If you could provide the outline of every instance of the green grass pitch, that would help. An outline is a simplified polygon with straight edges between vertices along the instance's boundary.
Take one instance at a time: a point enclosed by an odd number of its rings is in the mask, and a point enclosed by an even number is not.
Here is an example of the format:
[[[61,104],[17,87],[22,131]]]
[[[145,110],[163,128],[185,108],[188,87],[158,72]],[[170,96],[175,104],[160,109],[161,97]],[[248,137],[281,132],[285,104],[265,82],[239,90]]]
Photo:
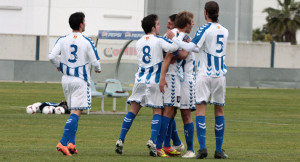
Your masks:
[[[173,157],[166,159],[150,157],[146,147],[146,143],[150,136],[150,127],[152,116],[152,110],[144,107],[134,121],[130,131],[127,135],[123,155],[117,155],[114,151],[115,143],[119,136],[121,126],[124,115],[89,115],[83,114],[79,121],[79,126],[76,138],[76,143],[79,154],[67,157],[56,151],[55,147],[61,137],[65,123],[69,115],[53,115],[36,114],[30,115],[25,112],[26,106],[39,101],[59,102],[64,100],[61,84],[32,83],[10,83],[0,82],[0,161],[63,161],[67,160],[78,161],[183,161],[182,157]],[[300,161],[300,90],[274,89],[256,89],[228,88],[227,91],[225,111],[225,135],[223,147],[226,151],[229,157],[226,161]],[[213,157],[215,147],[213,106],[208,106],[206,121],[207,127],[207,138],[208,158],[204,161],[216,161]],[[183,126],[179,111],[176,118],[178,132],[185,145],[185,140],[183,130]],[[92,111],[100,110],[100,98],[93,98],[92,105]],[[124,99],[117,99],[117,109],[124,112]],[[112,99],[105,99],[105,107],[106,111],[111,111],[112,107]],[[196,152],[199,148],[199,146],[195,130],[194,139],[194,148]],[[195,121],[195,113],[192,113],[194,123]],[[186,161],[196,161],[196,159],[189,159]]]

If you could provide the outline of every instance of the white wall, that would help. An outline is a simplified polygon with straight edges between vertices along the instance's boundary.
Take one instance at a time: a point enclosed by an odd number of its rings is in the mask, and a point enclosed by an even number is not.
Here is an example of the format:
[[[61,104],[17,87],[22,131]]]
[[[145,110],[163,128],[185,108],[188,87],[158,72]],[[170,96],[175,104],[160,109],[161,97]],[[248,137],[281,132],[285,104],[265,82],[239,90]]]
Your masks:
[[[68,22],[68,19],[71,14],[78,11],[84,12],[86,16],[86,23],[87,23],[85,35],[97,35],[98,30],[125,30],[142,31],[140,25],[140,21],[144,16],[144,0],[50,0],[51,4],[50,15],[50,35],[58,36],[67,34],[71,32]],[[0,28],[0,34],[12,34],[47,35],[48,15],[48,0],[0,0],[0,7],[10,6],[21,7],[21,10],[8,10],[0,9],[0,18],[2,21]],[[104,16],[115,16],[118,18],[108,18]]]
[[[20,10],[8,10],[0,9],[0,20],[2,21],[0,27],[0,33],[13,34],[24,34],[41,35],[45,35],[47,32],[47,20],[48,4],[48,0],[0,0],[0,6],[5,7],[5,6],[12,7],[19,7],[22,9]]]

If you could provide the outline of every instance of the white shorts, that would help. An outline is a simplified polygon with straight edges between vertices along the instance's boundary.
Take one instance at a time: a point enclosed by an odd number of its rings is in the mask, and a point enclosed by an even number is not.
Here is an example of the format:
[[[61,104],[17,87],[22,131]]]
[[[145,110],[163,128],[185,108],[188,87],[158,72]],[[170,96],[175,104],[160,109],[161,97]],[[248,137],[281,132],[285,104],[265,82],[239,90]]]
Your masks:
[[[196,103],[194,104],[200,104],[204,102],[220,106],[225,106],[226,86],[226,77],[216,77],[202,76],[198,75],[196,79],[196,93],[195,91]],[[209,102],[209,97],[211,97],[211,99]]]
[[[163,108],[163,95],[160,91],[159,86],[158,84],[150,84],[140,83],[136,83],[133,88],[131,96],[129,97],[127,101],[129,105],[132,101],[139,103],[142,107],[161,108]]]
[[[65,98],[69,108],[72,110],[78,110],[91,109],[91,91],[90,86],[87,82],[80,78],[72,76],[63,75],[62,78],[62,86]]]
[[[180,109],[195,109],[195,88],[194,90],[195,85],[195,81],[193,80],[186,80],[188,81],[181,82],[181,88],[180,93],[181,91],[180,105]]]
[[[167,106],[180,107],[180,99],[181,101],[180,92],[180,81],[178,76],[176,75],[168,74],[167,73],[165,78],[168,85],[168,87],[165,86],[164,89],[164,106]]]

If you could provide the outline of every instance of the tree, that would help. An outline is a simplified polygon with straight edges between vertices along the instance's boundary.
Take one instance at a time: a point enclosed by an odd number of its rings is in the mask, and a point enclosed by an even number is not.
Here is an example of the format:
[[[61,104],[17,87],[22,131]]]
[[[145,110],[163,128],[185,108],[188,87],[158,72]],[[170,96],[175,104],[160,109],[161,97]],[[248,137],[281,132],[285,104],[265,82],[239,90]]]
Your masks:
[[[277,0],[281,8],[282,9],[275,9],[270,7],[263,10],[264,13],[265,11],[268,15],[266,18],[267,22],[266,27],[269,33],[272,35],[273,39],[282,42],[291,42],[291,44],[295,44],[297,43],[296,36],[296,32],[300,27],[300,4],[299,2],[295,2],[295,0],[284,0],[284,2],[281,2],[281,0]]]
[[[255,41],[264,41],[265,37],[265,33],[258,28],[257,28],[253,30],[252,33],[252,40]]]

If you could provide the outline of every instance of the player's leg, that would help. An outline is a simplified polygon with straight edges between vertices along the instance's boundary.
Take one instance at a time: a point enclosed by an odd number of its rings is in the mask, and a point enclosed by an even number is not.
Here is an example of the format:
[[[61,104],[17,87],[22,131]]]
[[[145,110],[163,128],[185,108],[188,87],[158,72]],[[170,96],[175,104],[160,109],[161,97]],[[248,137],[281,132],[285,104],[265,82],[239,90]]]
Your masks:
[[[67,121],[64,128],[64,132],[59,144],[56,146],[58,151],[61,151],[64,155],[71,156],[71,154],[69,148],[70,147],[75,147],[73,148],[72,149],[73,153],[77,153],[77,151],[75,145],[75,138],[78,126],[79,115],[77,115],[81,113],[77,112],[74,112],[74,110],[72,110],[68,120]],[[69,146],[68,143],[69,141],[70,140],[71,140]],[[78,110],[76,111],[81,111],[79,110]],[[75,146],[70,146],[73,145]],[[67,144],[68,146],[67,148]],[[63,146],[65,147],[62,147]]]
[[[119,138],[116,143],[115,152],[119,154],[122,154],[123,152],[123,148],[125,140],[127,133],[130,129],[133,122],[140,109],[144,103],[142,103],[145,95],[145,91],[146,87],[145,84],[135,84],[132,91],[132,95],[129,98],[127,102],[130,104],[130,109],[128,113],[126,115],[123,120],[120,134]]]
[[[71,154],[77,154],[78,152],[76,148],[75,141],[76,136],[77,132],[79,119],[82,112],[82,110],[71,110],[71,115],[75,116],[74,120],[76,121],[77,118],[77,122],[74,124],[75,128],[74,131],[69,140],[68,148]]]
[[[116,143],[115,152],[119,154],[122,154],[123,152],[123,148],[125,140],[127,133],[130,129],[133,122],[141,107],[141,105],[136,102],[132,101],[130,106],[130,110],[126,115],[123,120],[122,125],[122,126],[119,138]]]
[[[185,155],[182,157],[187,158],[194,158],[195,156],[195,154],[193,148],[194,130],[194,125],[191,116],[191,109],[181,109],[181,114],[184,126],[184,132],[187,145],[187,151]]]
[[[181,82],[181,97],[180,106],[181,114],[184,126],[184,132],[187,145],[187,151],[183,158],[193,158],[195,157],[195,153],[193,149],[194,128],[194,125],[191,116],[191,110],[194,109],[194,99],[195,101],[194,94],[194,77],[186,77],[184,82]]]
[[[153,116],[151,124],[151,136],[146,145],[148,147],[150,156],[157,156],[156,146],[157,138],[161,128],[162,117],[163,107],[163,95],[160,91],[159,86],[156,84],[147,84],[146,96],[145,103],[147,107],[149,107],[153,108]]]
[[[225,154],[223,149],[222,148],[224,136],[225,128],[224,108],[225,103],[226,87],[226,78],[224,77],[221,77],[217,78],[212,78],[212,88],[211,101],[215,106],[214,110],[215,112],[215,131],[216,145],[215,158],[228,158],[228,155]]]
[[[200,147],[196,156],[196,158],[201,159],[206,158],[208,154],[207,155],[206,140],[206,126],[205,119],[206,109],[208,101],[210,94],[210,78],[205,76],[197,76],[195,90],[196,110],[196,124],[197,136]]]
[[[152,140],[154,144],[156,144],[157,138],[158,135],[161,127],[162,111],[164,110],[160,108],[153,108],[153,116],[151,124],[151,135],[150,140]]]
[[[64,147],[59,147],[61,146],[67,146],[69,142],[70,146],[69,145],[66,149],[71,150],[72,153],[77,153],[76,147],[75,144],[75,139],[77,131],[79,118],[83,109],[89,109],[91,104],[90,92],[90,88],[88,84],[83,80],[79,78],[70,76],[63,76],[62,79],[62,84],[64,93],[69,105],[71,109],[71,114],[65,125],[63,135],[57,147],[57,150],[63,152],[63,154],[70,156],[69,154],[70,152],[66,152]]]
[[[205,103],[201,103],[203,104],[196,104],[196,126],[198,142],[200,146],[200,148],[197,155],[196,156],[197,159],[202,159],[207,157],[206,139],[206,128],[205,117],[207,104]]]
[[[224,106],[215,105],[215,131],[216,145],[215,158],[227,158],[229,157],[225,154],[223,149],[222,148],[224,136],[225,127],[224,110]]]
[[[174,114],[174,108],[171,106],[165,106],[164,109],[162,118],[162,122],[161,127],[157,140],[156,149],[157,147],[157,152],[158,156],[163,157],[168,157],[162,149],[162,145],[164,140],[165,140],[166,133],[168,130],[168,126],[170,123],[170,121],[172,117]]]
[[[176,109],[173,117],[172,116],[170,123],[168,127],[168,132],[167,130],[166,136],[164,142],[164,147],[171,147],[171,143],[170,145],[172,133],[173,128],[173,124],[172,126],[174,119],[175,116],[177,112]]]
[[[151,124],[151,136],[149,141],[148,139],[146,146],[148,147],[149,151],[149,155],[152,156],[156,157],[157,155],[156,147],[156,143],[159,131],[160,131],[161,127],[162,113],[163,109],[159,108],[153,108],[153,118]]]
[[[172,147],[176,150],[180,152],[183,152],[184,150],[184,145],[181,141],[178,134],[177,129],[176,120],[175,122],[175,117],[177,113],[177,109],[176,109],[174,117],[174,121],[173,119],[170,125],[171,128],[170,135],[173,142],[173,143]],[[167,139],[167,136],[166,137]]]
[[[180,151],[178,151],[172,147],[171,148],[170,140],[171,142],[171,137],[173,134],[173,129],[173,125],[174,123],[176,128],[176,126],[175,119],[174,119],[176,115],[177,111],[177,108],[174,108],[174,114],[171,118],[168,128],[164,142],[164,144],[163,148],[166,154],[173,155],[171,156],[176,156],[181,154]],[[176,129],[176,133],[175,132],[174,135],[175,133],[178,137],[177,130]]]
[[[176,150],[180,152],[183,152],[185,149],[184,145],[181,141],[177,131],[177,127],[175,119],[174,119],[171,124],[172,125],[171,138],[173,142],[173,145],[170,147],[172,147]]]
[[[121,131],[119,139],[122,140],[123,144],[125,142],[125,138],[127,133],[131,127],[132,124],[136,116],[140,110],[141,109],[141,105],[138,103],[133,101],[130,106],[130,110],[126,115],[123,120]]]

